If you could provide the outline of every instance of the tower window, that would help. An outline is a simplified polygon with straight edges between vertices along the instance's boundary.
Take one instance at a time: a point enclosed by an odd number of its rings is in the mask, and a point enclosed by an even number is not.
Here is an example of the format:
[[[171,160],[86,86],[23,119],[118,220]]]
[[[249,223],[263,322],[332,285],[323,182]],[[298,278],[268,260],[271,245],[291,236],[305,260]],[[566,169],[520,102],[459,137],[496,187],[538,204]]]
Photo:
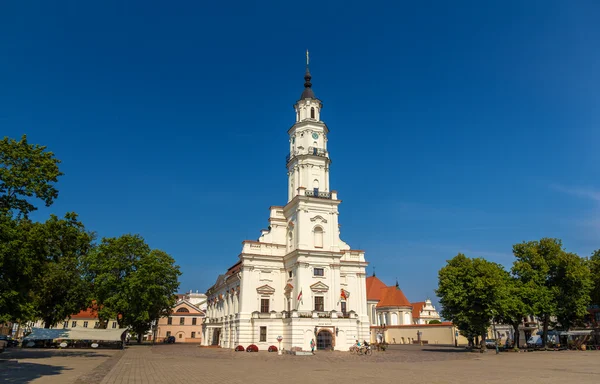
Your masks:
[[[311,118],[314,119],[315,117],[315,111],[314,107],[311,107]]]
[[[322,248],[323,246],[323,229],[320,227],[316,227],[314,230],[314,244],[315,248]]]

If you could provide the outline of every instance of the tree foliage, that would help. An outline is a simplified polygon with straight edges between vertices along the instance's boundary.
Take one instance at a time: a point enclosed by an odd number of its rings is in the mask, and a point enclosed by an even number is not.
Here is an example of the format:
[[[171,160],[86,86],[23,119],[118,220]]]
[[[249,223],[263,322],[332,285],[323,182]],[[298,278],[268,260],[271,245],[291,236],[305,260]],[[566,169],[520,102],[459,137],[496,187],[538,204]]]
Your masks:
[[[178,278],[180,274],[179,267],[175,266],[175,260],[168,254],[160,250],[153,250],[140,258],[138,267],[126,286],[126,292],[130,301],[130,306],[124,317],[124,323],[132,328],[138,337],[138,342],[141,342],[142,335],[150,329],[151,322],[165,316],[169,316],[176,301],[176,292],[179,286]]]
[[[547,335],[551,317],[556,315],[561,327],[567,329],[585,315],[590,300],[589,295],[592,283],[589,270],[586,265],[585,260],[572,253],[567,253],[562,246],[560,239],[544,238],[538,241],[524,242],[513,246],[513,250],[516,260],[513,265],[512,272],[520,281],[524,290],[524,301],[534,314],[543,320],[543,334]],[[547,339],[543,337],[543,347]]]
[[[93,248],[93,234],[87,231],[75,213],[67,213],[64,219],[60,219],[53,214],[44,224],[38,226],[33,233],[32,240],[39,243],[38,249],[42,251],[45,261],[41,267],[40,273],[36,279],[33,288],[33,299],[36,312],[43,319],[45,328],[53,326],[74,314],[88,307],[90,291],[88,282],[83,279],[84,271],[84,259]]]
[[[25,217],[31,212],[37,209],[27,198],[35,197],[42,200],[46,206],[50,206],[59,194],[54,185],[62,174],[58,169],[59,160],[55,158],[53,153],[46,151],[46,147],[35,144],[29,144],[25,135],[18,141],[6,137],[0,141],[0,212],[13,212]]]
[[[14,219],[6,213],[0,213],[0,322],[33,320],[35,316],[31,293],[34,286],[34,282],[38,275],[44,262],[38,243],[31,241],[31,233],[35,231],[39,225],[23,218]]]
[[[60,161],[43,146],[28,143],[24,135],[19,141],[7,137],[0,141],[0,321],[24,321],[42,318],[46,327],[52,326],[85,308],[95,301],[99,317],[105,327],[107,320],[116,318],[121,327],[130,326],[141,334],[147,330],[151,321],[170,312],[180,273],[172,258],[164,252],[151,249],[140,236],[132,235],[103,239],[97,247],[94,242],[94,234],[86,230],[75,213],[67,213],[62,220],[53,215],[44,223],[32,222],[27,216],[35,210],[34,199],[39,199],[49,207],[59,195],[55,185],[62,174],[58,167]]]
[[[600,249],[597,249],[592,255],[589,260],[589,267],[591,275],[592,281],[592,288],[590,296],[591,296],[591,303],[600,306]]]
[[[91,253],[87,260],[87,267],[88,277],[93,286],[93,296],[96,301],[99,318],[104,325],[109,318],[117,318],[120,327],[128,326],[135,330],[137,334],[141,335],[150,328],[151,322],[164,315],[168,314],[175,303],[175,294],[178,287],[179,267],[174,264],[174,259],[165,252],[151,249],[139,235],[124,235],[118,238],[103,238],[96,251]]]
[[[439,283],[437,292],[442,308],[441,315],[456,324],[461,334],[471,340],[478,336],[485,336],[491,323],[491,319],[498,314],[499,308],[505,297],[505,287],[506,273],[500,265],[481,258],[470,259],[463,254],[459,254],[452,259],[439,272]]]

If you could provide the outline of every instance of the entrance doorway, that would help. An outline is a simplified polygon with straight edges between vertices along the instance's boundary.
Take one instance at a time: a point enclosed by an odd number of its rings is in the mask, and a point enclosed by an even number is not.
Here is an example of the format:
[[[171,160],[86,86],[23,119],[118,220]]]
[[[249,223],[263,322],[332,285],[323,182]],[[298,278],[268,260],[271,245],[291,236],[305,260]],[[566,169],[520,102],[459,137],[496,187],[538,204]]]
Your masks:
[[[213,334],[212,341],[212,345],[218,345],[219,343],[220,336],[221,330],[220,328],[216,328],[218,329],[214,329]]]
[[[322,330],[318,332],[317,337],[317,350],[330,350],[332,346],[332,333],[326,330]]]

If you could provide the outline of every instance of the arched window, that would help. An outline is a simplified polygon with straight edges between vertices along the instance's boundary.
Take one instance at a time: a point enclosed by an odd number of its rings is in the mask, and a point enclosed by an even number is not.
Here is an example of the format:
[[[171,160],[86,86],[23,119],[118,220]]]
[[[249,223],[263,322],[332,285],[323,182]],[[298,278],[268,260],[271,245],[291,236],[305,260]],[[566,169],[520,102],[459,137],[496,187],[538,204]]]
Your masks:
[[[315,227],[314,232],[314,244],[315,248],[322,248],[323,246],[323,229],[320,227]]]
[[[175,311],[178,313],[189,313],[189,310],[186,308],[184,307],[180,307],[182,308],[179,308]]]
[[[398,314],[396,313],[392,313],[391,316],[391,325],[398,325]]]
[[[319,187],[319,181],[316,179],[314,179],[313,182],[313,190],[315,197],[318,197]]]
[[[315,111],[314,107],[311,107],[311,118],[314,119],[315,117]]]

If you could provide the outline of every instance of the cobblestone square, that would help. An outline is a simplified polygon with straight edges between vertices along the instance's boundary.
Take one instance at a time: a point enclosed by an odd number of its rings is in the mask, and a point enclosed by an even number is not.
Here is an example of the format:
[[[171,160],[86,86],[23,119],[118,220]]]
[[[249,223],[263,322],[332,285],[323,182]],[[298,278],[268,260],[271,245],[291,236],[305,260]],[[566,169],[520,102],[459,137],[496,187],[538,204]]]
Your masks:
[[[92,351],[82,350],[14,350],[0,356],[0,383],[19,383],[128,384],[238,383],[292,383],[350,381],[372,383],[462,383],[479,381],[489,383],[521,382],[534,383],[595,383],[600,374],[600,351],[578,351],[511,353],[495,354],[493,350],[483,354],[468,352],[450,347],[393,345],[385,352],[376,352],[371,356],[358,356],[340,352],[318,352],[313,356],[295,356],[264,352],[253,353],[237,352],[223,349],[174,344],[176,345],[132,346],[123,351],[107,350]]]

